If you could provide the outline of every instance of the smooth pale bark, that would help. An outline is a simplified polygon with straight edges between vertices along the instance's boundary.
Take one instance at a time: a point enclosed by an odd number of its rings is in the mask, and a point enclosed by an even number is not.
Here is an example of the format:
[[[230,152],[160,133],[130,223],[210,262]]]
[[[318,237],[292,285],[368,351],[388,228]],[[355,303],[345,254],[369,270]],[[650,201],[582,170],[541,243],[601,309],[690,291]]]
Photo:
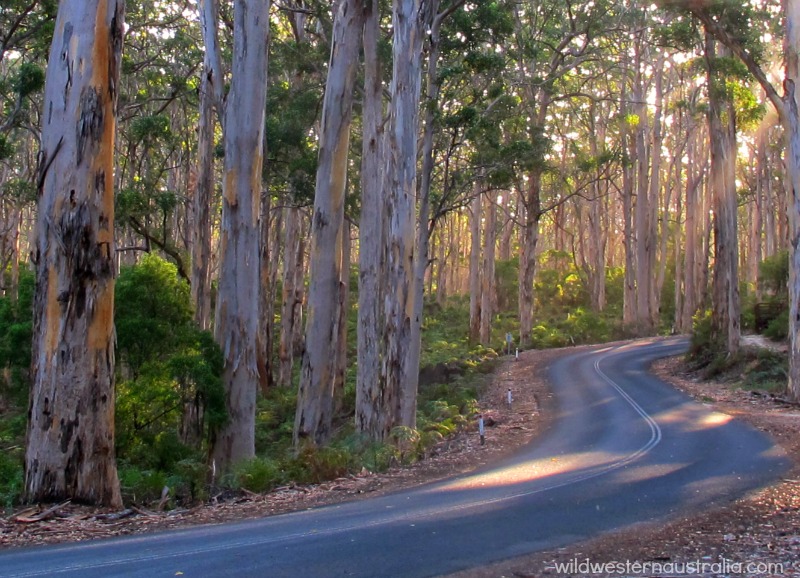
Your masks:
[[[425,35],[425,4],[420,0],[395,0],[393,6],[392,28],[393,34],[393,68],[388,124],[385,143],[386,171],[385,203],[388,216],[386,233],[387,253],[386,272],[387,288],[384,298],[384,340],[385,348],[382,367],[382,377],[387,388],[397,391],[395,419],[397,425],[414,428],[416,424],[416,393],[406,386],[414,381],[411,373],[419,370],[408,366],[409,356],[411,321],[415,312],[415,293],[413,287],[415,256],[416,193],[417,177],[417,148],[421,76],[422,48]]]
[[[120,0],[67,0],[60,2],[45,84],[43,128],[38,176],[39,216],[33,260],[36,267],[36,286],[34,310],[32,376],[25,462],[24,499],[29,502],[67,499],[118,508],[122,505],[114,449],[114,285],[115,267],[114,214],[114,151],[115,115],[124,29],[124,2]]]
[[[643,74],[644,65],[643,42],[642,38],[637,38],[635,45],[635,64],[633,98],[637,104],[636,111],[638,118],[635,134],[635,159],[637,171],[636,180],[635,233],[636,320],[637,334],[642,335],[650,334],[653,329],[651,306],[651,289],[654,262],[652,230],[651,225],[651,203],[655,203],[655,199],[651,197],[651,191],[649,185],[649,153],[647,143],[648,132],[647,111]]]
[[[481,259],[481,245],[482,195],[480,191],[478,181],[475,182],[469,216],[470,230],[469,275],[469,311],[470,315],[469,330],[470,343],[477,343],[480,337],[481,301],[481,271],[480,267]]]
[[[271,217],[272,200],[269,190],[266,186],[261,192],[260,239],[260,270],[259,274],[261,290],[259,310],[259,323],[260,345],[264,362],[263,373],[259,375],[262,393],[266,394],[269,389],[275,385],[275,371],[272,352],[274,347],[275,335],[275,299],[276,289],[278,244],[271,241],[273,227],[279,226],[280,220],[275,223]]]
[[[383,217],[381,191],[382,183],[383,135],[382,128],[383,114],[380,66],[378,58],[379,20],[380,16],[378,0],[366,0],[363,35],[364,57],[364,87],[361,186],[362,190],[359,229],[359,293],[358,310],[356,407],[355,414],[356,429],[376,441],[383,441],[388,437],[394,422],[394,391],[387,389],[381,379],[380,334],[381,305],[383,292],[382,281]]]
[[[492,318],[494,314],[495,274],[496,239],[497,203],[487,195],[486,201],[487,205],[484,226],[484,244],[482,274],[480,339],[482,345],[489,346],[491,342],[491,336]]]
[[[653,127],[650,159],[651,163],[648,195],[650,204],[648,220],[649,258],[651,268],[649,272],[650,282],[648,301],[650,317],[649,326],[654,329],[658,326],[661,292],[666,270],[666,243],[668,232],[666,225],[669,212],[669,193],[671,189],[667,187],[666,198],[663,206],[661,238],[658,233],[658,218],[659,201],[661,194],[661,175],[663,138],[662,123],[664,97],[663,93],[664,59],[663,52],[659,51],[654,68],[654,77],[655,108],[653,116]],[[656,260],[656,253],[660,246],[660,239],[663,244],[663,250],[660,254],[661,260]],[[658,261],[658,276],[652,277]]]
[[[626,122],[622,129],[621,140],[621,146],[623,154],[622,181],[623,242],[625,263],[624,272],[623,305],[623,326],[629,331],[635,331],[636,321],[635,246],[633,224],[633,176],[632,172],[633,146],[629,124]],[[621,113],[622,118],[627,119],[629,110],[627,82],[622,82]],[[627,58],[621,63],[623,76],[627,76],[628,71]]]
[[[292,385],[292,374],[294,365],[295,347],[296,336],[301,327],[304,297],[303,254],[301,212],[297,207],[287,207],[284,211],[284,251],[282,285],[282,298],[280,332],[278,384],[283,387],[288,387]]]
[[[215,184],[214,161],[214,148],[215,111],[221,111],[223,78],[221,70],[217,29],[219,12],[217,0],[198,0],[198,8],[205,50],[200,89],[197,156],[197,179],[193,200],[192,271],[191,285],[192,297],[195,308],[194,317],[198,326],[203,329],[210,329],[211,311],[211,220],[210,216]]]
[[[227,471],[235,463],[255,456],[255,410],[257,390],[264,377],[264,349],[259,330],[261,294],[260,240],[261,192],[267,77],[267,53],[270,0],[236,0],[234,4],[234,39],[231,87],[228,95],[224,127],[225,155],[223,177],[223,196],[220,238],[220,274],[215,316],[215,339],[222,349],[224,358],[223,381],[226,393],[227,423],[213,436],[211,452],[217,471]]]
[[[800,96],[797,91],[800,79],[800,0],[786,0],[786,29],[785,52],[786,56],[785,109],[782,116],[787,143],[786,162],[790,195],[787,201],[790,235],[790,268],[789,291],[790,312],[789,333],[789,379],[788,388],[790,396],[796,401],[800,401]]]
[[[738,275],[737,202],[735,175],[736,148],[735,115],[732,104],[726,96],[722,77],[714,71],[716,58],[730,56],[729,50],[721,48],[717,52],[714,38],[708,33],[706,41],[706,57],[709,69],[709,109],[708,113],[711,159],[711,170],[710,179],[713,197],[714,225],[714,258],[712,304],[712,334],[731,356],[738,352],[741,333]]]
[[[339,320],[341,313],[341,261],[344,220],[344,207],[353,98],[363,23],[362,0],[343,0],[338,4],[334,25],[328,73],[323,104],[311,239],[307,318],[293,439],[296,448],[305,443],[322,446],[331,439],[334,406],[334,387],[339,348],[347,345],[339,342]]]
[[[424,279],[429,266],[430,243],[434,224],[431,220],[431,186],[434,162],[433,142],[436,125],[434,114],[439,96],[440,80],[437,70],[439,55],[439,44],[441,25],[446,14],[438,14],[431,24],[428,35],[428,64],[426,78],[426,109],[422,156],[422,170],[419,180],[419,206],[417,222],[416,245],[413,264],[412,311],[410,322],[408,349],[405,364],[405,378],[401,385],[400,400],[400,424],[416,428],[416,413],[422,340],[422,331],[424,300]],[[425,7],[429,14],[436,14],[439,4],[439,0],[431,0]]]

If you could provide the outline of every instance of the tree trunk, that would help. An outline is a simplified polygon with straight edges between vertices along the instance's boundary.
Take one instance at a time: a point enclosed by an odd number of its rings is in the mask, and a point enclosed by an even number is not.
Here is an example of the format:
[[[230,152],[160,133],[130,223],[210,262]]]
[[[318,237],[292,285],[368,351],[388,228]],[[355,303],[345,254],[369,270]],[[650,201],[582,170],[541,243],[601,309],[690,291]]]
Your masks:
[[[471,343],[477,343],[480,336],[481,282],[481,244],[482,196],[479,189],[479,184],[476,180],[473,190],[473,197],[469,214],[470,224],[470,236],[471,240],[469,258],[469,282],[470,314],[469,337]]]
[[[67,499],[118,508],[122,505],[115,458],[114,437],[114,256],[114,155],[115,115],[124,29],[124,2],[117,0],[65,0],[60,2],[45,85],[45,111],[38,176],[39,216],[35,247],[36,285],[33,333],[32,387],[29,404],[24,491],[25,501],[53,501]]]
[[[341,275],[339,295],[339,306],[337,340],[339,345],[337,353],[333,391],[334,403],[333,415],[338,415],[342,410],[344,405],[347,365],[348,316],[350,308],[350,267],[352,247],[352,243],[350,222],[346,220],[344,225],[341,260]]]
[[[535,272],[537,260],[537,246],[539,238],[539,223],[541,216],[541,200],[540,195],[542,171],[537,168],[530,172],[524,204],[525,212],[524,226],[522,234],[522,248],[520,260],[520,279],[518,293],[518,304],[520,320],[520,344],[524,347],[530,347],[533,327],[534,287]]]
[[[214,148],[215,107],[221,111],[221,86],[223,79],[220,67],[219,45],[217,40],[218,8],[217,0],[197,0],[205,48],[203,71],[201,78],[198,128],[197,179],[193,201],[192,272],[191,286],[193,302],[195,307],[195,321],[199,327],[206,330],[210,329],[211,309],[211,220],[210,215],[214,192],[215,181],[214,166]]]
[[[263,378],[265,353],[259,332],[260,312],[260,216],[262,167],[267,78],[267,53],[270,0],[236,0],[234,4],[234,39],[231,87],[228,97],[224,129],[225,150],[221,231],[220,275],[215,316],[215,337],[224,354],[223,382],[226,392],[227,423],[213,436],[211,454],[218,471],[226,471],[236,462],[255,456],[255,410],[257,390]]]
[[[788,385],[789,395],[796,401],[800,401],[800,110],[800,96],[797,92],[800,81],[800,18],[800,2],[789,0],[786,5],[786,67],[784,129],[787,141],[786,160],[790,195],[787,201],[791,243],[789,293],[790,311],[789,320],[789,380]]]
[[[714,259],[712,305],[712,334],[731,356],[738,352],[740,339],[740,311],[738,279],[737,200],[735,178],[736,143],[735,130],[735,114],[732,104],[725,93],[724,80],[715,69],[716,50],[714,37],[707,33],[706,44],[706,56],[709,74],[709,126],[711,158],[711,181],[714,203]],[[731,55],[726,48],[719,48],[720,57]]]
[[[489,346],[491,342],[491,324],[494,311],[496,234],[497,208],[496,202],[486,194],[486,201],[488,206],[486,211],[484,237],[484,247],[482,273],[480,330],[480,343],[485,346]]]
[[[635,330],[636,320],[636,286],[635,267],[636,251],[633,226],[633,189],[632,160],[634,156],[633,152],[629,126],[627,121],[622,131],[621,144],[623,153],[622,182],[623,239],[625,259],[623,298],[623,327],[628,331]],[[627,82],[622,83],[622,117],[626,119],[628,115]],[[623,75],[627,76],[628,67],[626,59],[622,64]]]
[[[295,337],[302,320],[304,279],[302,274],[303,252],[301,241],[301,220],[302,216],[299,209],[295,207],[287,207],[284,211],[284,252],[282,286],[282,298],[279,353],[279,369],[278,384],[282,387],[288,387],[292,385],[292,374],[294,365],[295,345]]]
[[[378,57],[379,23],[380,16],[378,0],[366,0],[363,42],[365,63],[361,185],[362,191],[359,230],[359,282],[356,408],[356,429],[376,441],[383,441],[388,437],[393,424],[394,392],[386,388],[380,377],[381,365],[379,327],[383,291],[382,280],[383,216],[381,198],[383,146],[382,122],[383,118],[381,75]]]
[[[644,90],[643,71],[644,65],[642,38],[637,38],[635,48],[635,64],[634,99],[637,105],[638,124],[636,128],[635,138],[637,175],[636,182],[635,234],[636,256],[635,274],[636,278],[636,325],[638,335],[649,335],[653,329],[651,309],[651,289],[653,270],[653,240],[651,236],[651,203],[655,203],[656,199],[652,198],[649,186],[648,162],[649,158],[647,143],[647,107]],[[660,151],[654,151],[657,157]]]
[[[303,355],[294,430],[295,448],[304,442],[322,446],[330,440],[334,403],[334,386],[339,348],[347,345],[338,341],[341,307],[341,261],[344,220],[344,206],[355,73],[359,58],[363,13],[361,0],[341,0],[335,17],[328,76],[324,96],[312,231],[305,348]]]

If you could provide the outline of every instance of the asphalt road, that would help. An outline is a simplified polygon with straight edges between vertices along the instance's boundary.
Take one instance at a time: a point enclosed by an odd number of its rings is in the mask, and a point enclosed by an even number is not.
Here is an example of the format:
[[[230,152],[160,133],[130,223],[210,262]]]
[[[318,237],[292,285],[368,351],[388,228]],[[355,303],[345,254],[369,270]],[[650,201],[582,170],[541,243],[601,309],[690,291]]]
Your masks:
[[[685,350],[686,340],[671,339],[592,349],[560,359],[550,371],[556,395],[557,419],[546,434],[505,461],[464,476],[383,497],[253,521],[78,544],[0,552],[0,576],[146,577],[247,576],[291,577],[386,576],[419,577],[439,575],[577,541],[636,522],[657,519],[731,499],[779,477],[788,467],[788,460],[763,434],[691,400],[646,372],[650,361]]]

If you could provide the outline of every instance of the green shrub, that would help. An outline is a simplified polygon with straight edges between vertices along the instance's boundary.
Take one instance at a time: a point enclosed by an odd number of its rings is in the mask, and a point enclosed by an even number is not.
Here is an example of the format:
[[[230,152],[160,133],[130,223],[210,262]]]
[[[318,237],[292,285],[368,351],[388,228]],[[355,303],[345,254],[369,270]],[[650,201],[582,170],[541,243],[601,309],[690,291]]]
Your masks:
[[[281,469],[278,464],[273,460],[266,458],[254,458],[235,465],[231,475],[232,479],[229,483],[225,484],[236,489],[243,489],[257,493],[263,493],[268,491],[279,485],[283,481]]]
[[[7,450],[0,452],[0,507],[7,509],[11,508],[17,502],[23,487],[23,463],[22,452],[20,448],[12,450]]]
[[[783,341],[788,338],[789,324],[789,311],[785,310],[769,323],[764,332],[765,336],[775,341]]]

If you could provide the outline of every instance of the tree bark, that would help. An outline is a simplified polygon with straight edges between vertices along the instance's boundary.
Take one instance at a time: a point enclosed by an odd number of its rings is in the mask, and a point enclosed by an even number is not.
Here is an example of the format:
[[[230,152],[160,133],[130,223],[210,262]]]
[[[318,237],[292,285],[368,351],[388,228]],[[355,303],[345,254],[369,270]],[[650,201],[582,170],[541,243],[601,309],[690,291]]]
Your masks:
[[[339,320],[341,313],[341,261],[344,220],[344,206],[355,73],[358,62],[363,20],[362,0],[343,0],[338,5],[334,26],[328,75],[324,97],[320,135],[320,144],[312,224],[306,333],[294,429],[295,448],[304,442],[323,446],[331,438],[334,404],[334,386],[339,348],[347,345],[339,342]]]
[[[415,217],[416,213],[417,147],[422,55],[426,4],[420,0],[394,0],[392,26],[393,34],[393,70],[391,88],[391,99],[385,153],[387,164],[386,208],[388,216],[386,235],[387,249],[387,290],[385,294],[384,342],[385,346],[381,377],[388,388],[397,392],[395,419],[398,425],[415,427],[416,409],[403,386],[411,379],[410,372],[415,369],[408,367],[411,320],[415,310],[413,285],[415,254]]]
[[[114,210],[114,152],[115,118],[124,28],[124,3],[120,0],[67,0],[60,2],[45,85],[45,112],[38,176],[40,202],[35,252],[36,280],[33,335],[32,387],[29,404],[24,491],[25,501],[53,501],[67,499],[118,508],[122,505],[114,449],[114,277],[115,273]]]
[[[295,207],[287,207],[284,211],[284,250],[282,288],[282,299],[280,332],[278,384],[282,387],[290,387],[292,383],[292,375],[294,364],[296,334],[302,322],[303,303],[304,297],[303,260],[303,248],[301,240],[301,220],[302,216],[299,209]]]
[[[381,189],[382,182],[383,134],[382,129],[383,115],[381,78],[378,51],[380,8],[377,0],[366,0],[363,39],[365,65],[361,181],[362,192],[359,231],[359,282],[356,408],[356,429],[378,442],[387,439],[393,425],[394,392],[386,388],[381,378],[380,334],[381,304],[383,292],[382,275],[383,219]]]
[[[716,43],[711,34],[707,33],[706,44],[706,57],[709,79],[709,109],[708,113],[711,157],[711,181],[714,204],[714,259],[712,305],[712,334],[731,356],[738,352],[740,339],[740,311],[738,275],[737,202],[735,178],[736,145],[735,126],[735,112],[726,92],[724,81],[717,70],[716,60],[717,56]],[[729,56],[729,50],[720,48],[720,57]]]
[[[227,471],[235,463],[255,456],[255,410],[257,390],[264,376],[264,349],[259,332],[261,292],[260,243],[261,192],[267,77],[267,54],[270,0],[236,0],[234,4],[234,40],[231,88],[228,96],[224,128],[225,151],[221,232],[220,276],[215,316],[215,337],[224,354],[223,382],[226,392],[227,423],[213,436],[211,454],[218,471]]]
[[[486,194],[487,209],[485,219],[483,260],[482,271],[481,305],[480,328],[480,343],[485,346],[489,346],[491,342],[491,333],[492,319],[494,312],[495,271],[496,235],[497,207],[495,200],[490,198]]]
[[[481,245],[482,195],[477,180],[473,189],[473,197],[469,214],[470,230],[469,277],[469,294],[470,314],[469,337],[471,343],[477,343],[480,337],[481,301],[481,271],[480,267],[481,259]]]
[[[195,321],[201,329],[210,329],[211,311],[211,220],[210,215],[214,192],[215,181],[214,166],[214,147],[215,110],[222,111],[221,86],[223,82],[217,36],[218,15],[219,11],[217,0],[198,0],[198,7],[205,48],[203,71],[201,78],[198,128],[197,179],[193,200],[192,271],[191,285],[193,302],[195,307]]]

